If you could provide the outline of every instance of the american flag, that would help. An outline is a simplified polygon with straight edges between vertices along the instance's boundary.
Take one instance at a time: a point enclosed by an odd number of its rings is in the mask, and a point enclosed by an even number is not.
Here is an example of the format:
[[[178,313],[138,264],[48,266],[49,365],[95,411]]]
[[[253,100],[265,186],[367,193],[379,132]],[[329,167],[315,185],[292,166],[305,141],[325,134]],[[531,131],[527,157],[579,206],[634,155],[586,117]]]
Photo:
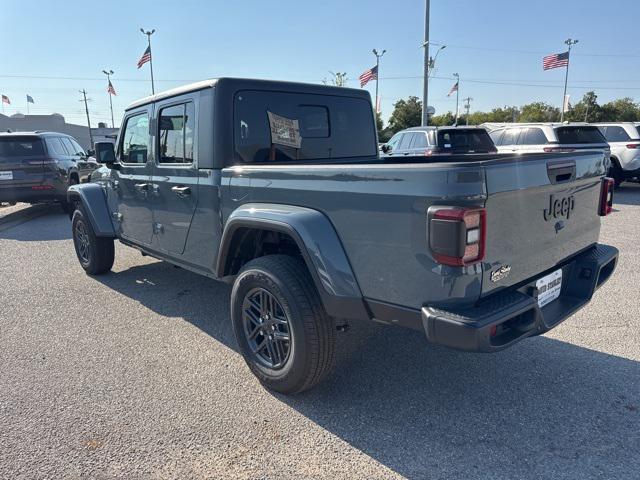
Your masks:
[[[115,90],[110,80],[108,81],[108,85],[107,92],[111,95],[117,96],[115,95],[117,95]]]
[[[543,70],[545,70],[562,67],[568,66],[569,62],[569,51],[563,53],[548,55],[543,58]]]
[[[139,60],[137,64],[138,69],[142,67],[143,65],[151,60],[151,50],[149,45]]]
[[[10,100],[9,99],[6,95],[2,95],[1,98],[2,103],[11,104]]]
[[[369,69],[362,73],[359,77],[361,88],[363,87],[370,81],[378,78],[378,68],[379,67],[375,66],[370,69]]]
[[[458,91],[459,84],[458,80],[451,88],[448,94],[447,93],[447,97],[451,96],[451,95],[457,91]]]

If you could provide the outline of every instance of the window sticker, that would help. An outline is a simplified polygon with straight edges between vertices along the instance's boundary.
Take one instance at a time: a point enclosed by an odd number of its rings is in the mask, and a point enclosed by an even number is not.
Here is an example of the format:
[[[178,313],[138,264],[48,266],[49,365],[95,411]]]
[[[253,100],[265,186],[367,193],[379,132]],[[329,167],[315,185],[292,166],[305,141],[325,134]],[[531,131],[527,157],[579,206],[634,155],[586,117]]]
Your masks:
[[[270,127],[272,144],[277,144],[299,149],[301,146],[301,140],[299,125],[299,121],[280,116],[269,111],[267,111]]]

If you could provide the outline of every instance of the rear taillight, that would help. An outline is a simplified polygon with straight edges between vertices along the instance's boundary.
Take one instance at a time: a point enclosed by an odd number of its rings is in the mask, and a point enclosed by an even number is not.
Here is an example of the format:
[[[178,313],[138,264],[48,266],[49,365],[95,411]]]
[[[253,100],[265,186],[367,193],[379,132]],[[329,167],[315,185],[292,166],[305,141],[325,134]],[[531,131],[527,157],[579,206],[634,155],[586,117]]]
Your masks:
[[[55,187],[53,185],[49,185],[46,184],[42,185],[36,185],[31,187],[32,190],[40,191],[47,190],[53,190]]]
[[[544,146],[543,151],[549,153],[567,153],[572,152],[576,149],[572,148],[562,147],[545,147]]]
[[[632,144],[628,144],[627,143],[626,148],[631,149],[640,149],[640,143],[634,143]]]
[[[478,262],[484,259],[486,234],[486,210],[482,208],[430,207],[428,214],[429,222],[428,235],[430,248],[435,260],[439,263],[454,266],[464,266]]]
[[[599,207],[598,214],[601,216],[605,216],[611,213],[613,209],[613,195],[615,183],[613,178],[604,177],[601,181],[601,187]]]

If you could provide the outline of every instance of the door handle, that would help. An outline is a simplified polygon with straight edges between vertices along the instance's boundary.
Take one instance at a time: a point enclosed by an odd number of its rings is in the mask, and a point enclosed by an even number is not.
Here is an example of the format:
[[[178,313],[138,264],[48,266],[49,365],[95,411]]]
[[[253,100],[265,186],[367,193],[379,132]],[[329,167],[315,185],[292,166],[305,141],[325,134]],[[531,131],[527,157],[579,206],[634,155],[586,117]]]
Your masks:
[[[137,189],[137,190],[145,192],[148,190],[148,183],[138,183],[133,186]]]
[[[180,197],[184,197],[190,195],[191,191],[190,187],[186,186],[173,186],[171,189],[172,192],[176,193],[176,195]]]

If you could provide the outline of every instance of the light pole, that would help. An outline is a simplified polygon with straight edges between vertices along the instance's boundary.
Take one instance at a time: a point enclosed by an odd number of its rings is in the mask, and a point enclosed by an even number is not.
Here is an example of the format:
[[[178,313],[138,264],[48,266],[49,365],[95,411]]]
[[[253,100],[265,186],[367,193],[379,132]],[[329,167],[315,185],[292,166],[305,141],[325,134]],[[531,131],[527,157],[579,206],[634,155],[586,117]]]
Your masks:
[[[152,94],[155,94],[154,84],[153,69],[153,56],[151,52],[151,46],[150,39],[151,35],[155,32],[155,28],[150,31],[146,31],[142,28],[140,28],[140,31],[148,37],[148,45],[150,56],[149,60],[150,64],[150,69],[152,88]]]
[[[423,98],[422,121],[422,125],[424,126],[428,125],[428,93],[429,59],[429,31],[430,9],[430,0],[425,0],[425,15],[424,38],[424,55],[423,66],[424,70],[423,83]]]
[[[376,80],[375,103],[375,110],[377,114],[378,112],[378,102],[379,82],[380,73],[379,70],[379,62],[381,57],[385,54],[386,50],[382,50],[380,54],[375,47],[372,51],[373,53],[376,57]]]
[[[90,145],[92,149],[93,147],[93,139],[90,119],[88,105],[88,101],[91,100],[87,98],[86,93],[87,93],[85,89],[78,91],[83,95],[83,99],[79,101],[84,102],[88,128],[89,132]]]
[[[453,73],[453,75],[456,79],[456,86],[457,84],[456,93],[456,106],[455,121],[455,125],[456,127],[458,123],[459,109],[459,92],[460,88],[459,81],[459,74],[457,73]]]
[[[112,124],[112,128],[116,128],[114,126],[114,118],[113,114],[112,97],[113,93],[111,92],[113,91],[112,86],[110,80],[110,76],[114,74],[113,70],[109,69],[108,71],[106,70],[101,71],[107,76],[108,80],[108,92],[110,103],[110,108]]]
[[[577,44],[580,40],[568,38],[564,43],[568,46],[567,58],[567,62],[565,76],[564,91],[562,99],[561,110],[561,117],[560,122],[562,123],[564,119],[565,102],[567,89],[568,73],[569,70],[570,54],[572,46],[573,45]]]
[[[466,119],[466,125],[469,125],[469,117],[471,101],[474,99],[472,97],[468,97],[462,100],[466,101],[464,106],[466,111],[466,116],[465,121]]]

